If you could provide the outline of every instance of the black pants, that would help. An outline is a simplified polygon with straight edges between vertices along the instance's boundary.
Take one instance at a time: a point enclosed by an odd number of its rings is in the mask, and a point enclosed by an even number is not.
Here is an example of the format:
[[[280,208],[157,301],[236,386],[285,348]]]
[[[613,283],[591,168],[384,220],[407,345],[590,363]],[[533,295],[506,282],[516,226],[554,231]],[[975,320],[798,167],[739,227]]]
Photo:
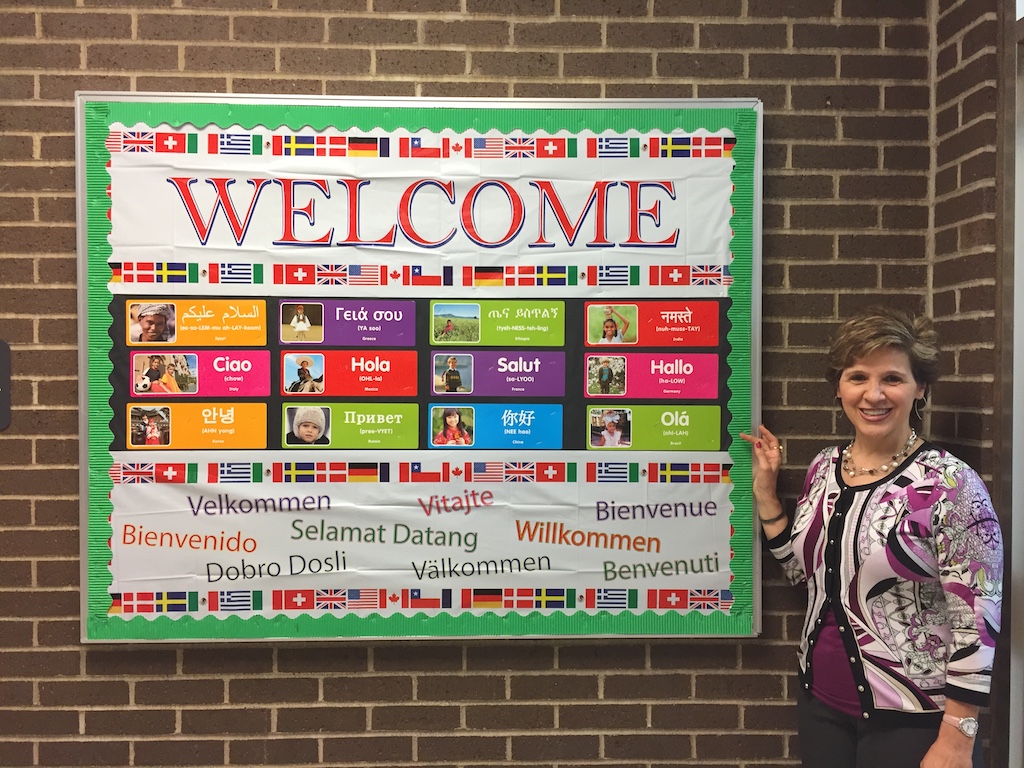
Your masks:
[[[937,737],[937,728],[879,728],[860,718],[844,714],[824,704],[801,689],[798,694],[798,729],[803,768],[909,768],[918,768],[921,761]],[[976,739],[973,758],[974,768],[982,768],[981,741]]]

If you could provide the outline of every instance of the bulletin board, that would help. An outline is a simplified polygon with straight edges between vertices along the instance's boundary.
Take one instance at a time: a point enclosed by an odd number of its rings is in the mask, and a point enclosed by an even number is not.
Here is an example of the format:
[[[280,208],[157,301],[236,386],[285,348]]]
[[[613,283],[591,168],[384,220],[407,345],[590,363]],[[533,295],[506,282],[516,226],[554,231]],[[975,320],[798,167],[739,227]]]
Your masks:
[[[756,100],[558,101],[242,97],[198,94],[79,93],[76,100],[81,392],[82,633],[86,641],[749,635],[759,630],[749,450],[737,434],[756,423],[760,294],[761,106]]]

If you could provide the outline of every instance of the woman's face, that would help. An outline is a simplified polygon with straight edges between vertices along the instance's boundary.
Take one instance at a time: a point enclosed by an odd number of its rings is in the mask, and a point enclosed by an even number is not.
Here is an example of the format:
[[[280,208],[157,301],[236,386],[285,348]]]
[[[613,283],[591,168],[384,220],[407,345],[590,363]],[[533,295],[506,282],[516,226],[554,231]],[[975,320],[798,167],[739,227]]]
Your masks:
[[[887,443],[887,447],[905,440],[909,433],[909,421],[914,402],[923,396],[925,387],[914,379],[910,362],[906,353],[896,348],[883,348],[860,358],[842,372],[837,392],[846,415],[856,430],[856,439]]]
[[[453,428],[457,427],[460,421],[460,415],[457,413],[453,413],[445,416],[445,421],[449,428]]]
[[[610,338],[614,337],[617,331],[617,327],[616,323],[612,320],[605,320],[603,325],[603,329],[605,337]]]

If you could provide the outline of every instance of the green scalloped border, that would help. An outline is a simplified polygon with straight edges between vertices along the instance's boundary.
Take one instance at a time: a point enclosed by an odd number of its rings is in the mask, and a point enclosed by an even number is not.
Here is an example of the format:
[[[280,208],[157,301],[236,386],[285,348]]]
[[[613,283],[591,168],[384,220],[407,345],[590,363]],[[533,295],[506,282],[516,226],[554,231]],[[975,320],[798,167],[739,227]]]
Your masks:
[[[739,430],[748,427],[737,414],[752,414],[750,371],[752,360],[751,290],[754,273],[754,230],[760,114],[753,106],[677,108],[574,106],[429,107],[400,102],[383,106],[358,106],[346,103],[300,104],[232,102],[85,101],[83,106],[86,198],[88,386],[88,479],[86,548],[88,561],[87,607],[84,636],[89,640],[259,640],[334,638],[495,637],[747,635],[754,633],[754,538],[751,495],[743,492],[753,480],[749,451],[740,450]],[[600,613],[408,615],[285,616],[148,618],[108,616],[110,575],[110,468],[111,326],[108,258],[111,254],[106,139],[111,123],[127,125],[218,126],[310,128],[320,130],[343,125],[345,130],[515,131],[534,132],[618,131],[732,130],[738,140],[733,153],[733,231],[728,343],[730,434],[733,482],[732,559],[734,603],[730,613]]]

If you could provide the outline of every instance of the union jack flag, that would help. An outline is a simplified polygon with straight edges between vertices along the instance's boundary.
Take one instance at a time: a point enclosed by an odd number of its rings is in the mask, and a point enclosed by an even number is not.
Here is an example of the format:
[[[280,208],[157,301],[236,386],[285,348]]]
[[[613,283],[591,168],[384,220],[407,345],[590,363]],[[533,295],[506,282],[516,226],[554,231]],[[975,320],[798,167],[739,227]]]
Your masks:
[[[473,480],[479,482],[504,482],[504,464],[501,462],[474,462],[472,466]]]
[[[314,607],[318,609],[345,608],[347,604],[347,590],[341,589],[327,589],[323,590],[315,590]]]
[[[125,132],[111,132],[105,143],[108,150],[112,152],[155,152],[156,133],[152,131],[127,131]]]
[[[719,608],[720,604],[720,591],[708,589],[693,589],[689,591],[689,604],[691,609],[698,610],[711,610]]]
[[[155,463],[139,464],[134,464],[114,463],[109,470],[109,474],[114,484],[130,484],[151,483],[155,482]]]
[[[348,282],[348,265],[317,264],[316,267],[316,284],[321,285],[346,285]]]
[[[535,139],[519,138],[521,139],[506,139],[504,146],[504,156],[508,158],[536,157],[536,143]]]
[[[704,265],[702,266],[694,266],[691,271],[691,284],[699,286],[732,285],[733,279],[729,272],[728,267],[721,265]]]
[[[533,463],[527,463],[518,462],[514,463],[505,463],[504,468],[504,482],[534,482],[536,479],[536,465]]]

